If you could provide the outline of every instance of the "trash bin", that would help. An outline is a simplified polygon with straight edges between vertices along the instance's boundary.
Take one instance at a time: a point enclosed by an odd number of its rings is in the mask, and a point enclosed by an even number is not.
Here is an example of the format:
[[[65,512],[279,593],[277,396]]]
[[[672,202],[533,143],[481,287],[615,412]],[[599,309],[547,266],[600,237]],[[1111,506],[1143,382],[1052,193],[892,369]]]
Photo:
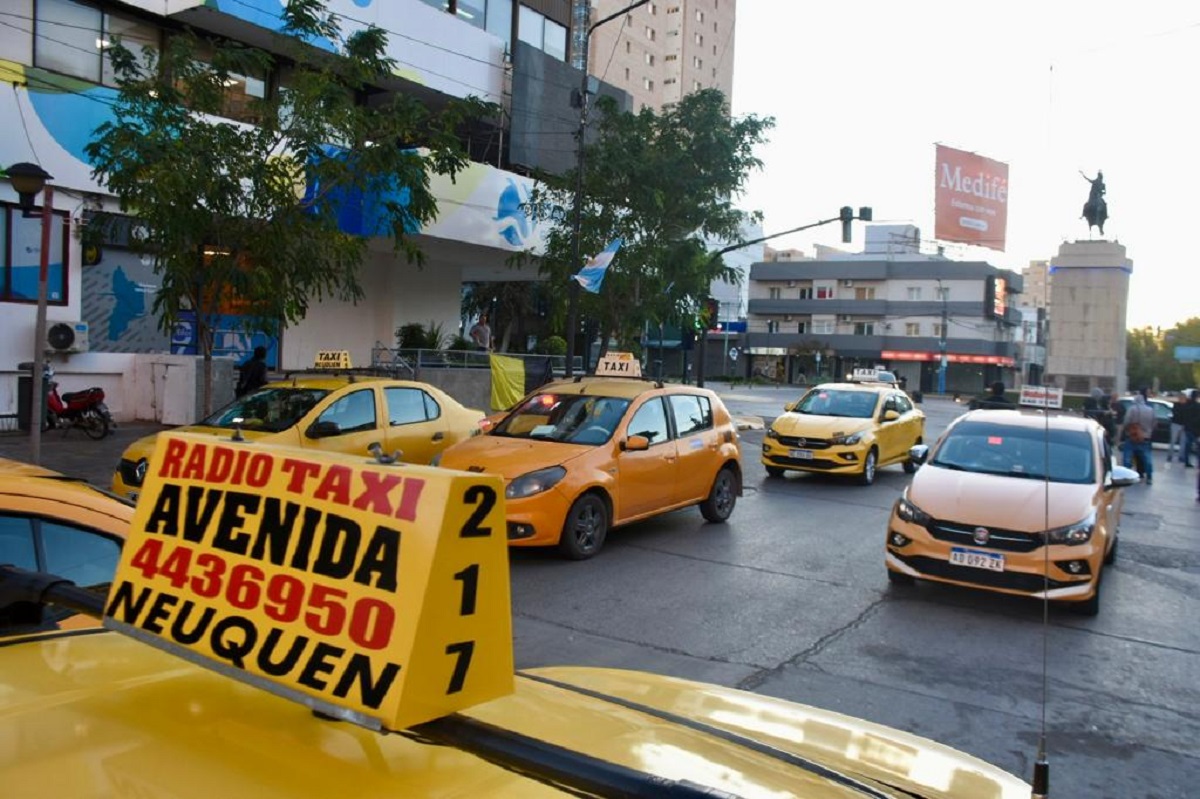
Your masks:
[[[17,417],[18,428],[22,431],[29,431],[32,405],[32,387],[34,362],[20,362],[17,368],[26,373],[18,376]],[[43,368],[42,385],[42,407],[40,417],[42,421],[42,429],[45,429],[45,420],[47,416],[47,399],[49,378]]]

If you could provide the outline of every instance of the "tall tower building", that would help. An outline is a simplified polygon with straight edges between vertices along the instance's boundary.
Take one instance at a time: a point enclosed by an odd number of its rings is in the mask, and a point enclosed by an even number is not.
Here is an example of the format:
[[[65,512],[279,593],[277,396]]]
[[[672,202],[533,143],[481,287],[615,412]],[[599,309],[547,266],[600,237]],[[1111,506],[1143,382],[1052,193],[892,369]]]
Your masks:
[[[624,20],[614,20],[597,28],[591,37],[589,48],[589,73],[631,94],[634,112],[646,108],[658,110],[692,92],[707,88],[718,88],[731,103],[733,75],[736,0],[655,0],[626,14]],[[602,19],[629,5],[628,0],[592,0],[592,21]]]

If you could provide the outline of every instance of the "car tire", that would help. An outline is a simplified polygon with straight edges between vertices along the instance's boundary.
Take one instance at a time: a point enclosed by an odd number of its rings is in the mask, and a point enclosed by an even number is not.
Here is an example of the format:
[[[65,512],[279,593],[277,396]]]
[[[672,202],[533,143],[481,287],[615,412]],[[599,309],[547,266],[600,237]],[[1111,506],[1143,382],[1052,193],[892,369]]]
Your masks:
[[[1098,574],[1095,587],[1095,591],[1090,599],[1079,602],[1075,602],[1070,604],[1071,611],[1079,615],[1086,616],[1096,616],[1100,610],[1101,587],[1102,580]]]
[[[910,575],[887,568],[887,576],[890,584],[896,586],[911,586],[915,584],[915,578]]]
[[[1112,565],[1115,561],[1117,556],[1119,540],[1119,535],[1114,535],[1111,547],[1105,555],[1103,561],[1104,565]]]
[[[767,465],[765,468],[767,476],[773,478],[779,478],[784,476],[786,470],[780,467],[772,466]]]
[[[581,496],[573,503],[567,514],[559,541],[560,552],[566,557],[573,560],[585,560],[597,554],[603,545],[608,531],[608,508],[603,498],[593,492]]]
[[[869,486],[873,484],[876,476],[878,454],[876,449],[873,446],[868,452],[863,465],[863,469],[858,479],[859,483],[864,486]]]
[[[733,512],[737,499],[738,478],[734,469],[726,465],[719,470],[714,480],[708,496],[700,505],[700,511],[706,521],[714,523],[725,522]]]

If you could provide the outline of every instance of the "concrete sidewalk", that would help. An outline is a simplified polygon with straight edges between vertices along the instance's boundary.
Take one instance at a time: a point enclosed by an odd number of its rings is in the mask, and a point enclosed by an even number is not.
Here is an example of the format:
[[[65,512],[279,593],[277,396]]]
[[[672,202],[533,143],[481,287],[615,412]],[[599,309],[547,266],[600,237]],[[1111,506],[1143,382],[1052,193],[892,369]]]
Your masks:
[[[123,423],[107,437],[99,441],[90,439],[80,430],[68,429],[65,434],[60,430],[50,430],[42,432],[41,449],[41,465],[74,477],[78,477],[104,489],[110,488],[113,474],[126,447],[137,439],[172,428],[160,424],[147,422]],[[28,433],[0,433],[0,457],[25,462],[30,462],[30,445]]]

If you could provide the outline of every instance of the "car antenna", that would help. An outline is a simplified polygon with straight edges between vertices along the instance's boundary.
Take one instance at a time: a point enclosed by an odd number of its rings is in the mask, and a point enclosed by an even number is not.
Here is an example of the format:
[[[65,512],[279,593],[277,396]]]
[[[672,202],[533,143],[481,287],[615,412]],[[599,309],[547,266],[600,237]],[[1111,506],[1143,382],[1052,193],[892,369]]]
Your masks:
[[[1049,408],[1045,407],[1041,410],[1044,425],[1043,482],[1043,511],[1044,515],[1042,539],[1043,563],[1042,624],[1042,664],[1041,713],[1037,752],[1035,760],[1032,781],[1031,799],[1049,799],[1049,766],[1046,744],[1046,719],[1048,699],[1048,678],[1049,592],[1049,528],[1050,462]]]

